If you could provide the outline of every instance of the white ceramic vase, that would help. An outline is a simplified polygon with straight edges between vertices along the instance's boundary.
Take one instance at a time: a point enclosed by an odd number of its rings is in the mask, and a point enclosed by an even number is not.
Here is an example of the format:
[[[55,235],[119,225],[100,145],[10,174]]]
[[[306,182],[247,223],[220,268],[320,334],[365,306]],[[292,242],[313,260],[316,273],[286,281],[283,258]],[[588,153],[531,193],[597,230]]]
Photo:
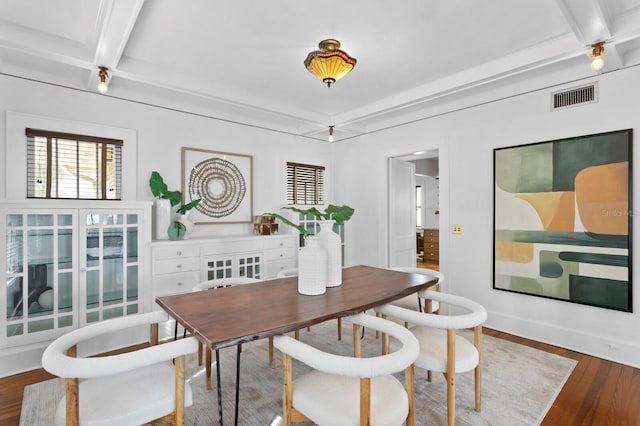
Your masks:
[[[327,253],[327,287],[334,287],[342,285],[342,259],[341,240],[340,236],[333,231],[333,226],[335,222],[332,220],[323,220],[318,222],[321,228],[319,233],[315,236],[319,239],[319,244]]]
[[[182,214],[177,217],[176,221],[181,223],[184,225],[185,229],[185,234],[183,238],[184,239],[188,239],[190,234],[193,232],[195,226],[194,222],[190,219],[189,214],[189,212],[185,213],[187,214]]]
[[[168,240],[169,236],[167,230],[172,221],[172,217],[171,206],[170,200],[166,199],[156,199],[154,207],[155,215],[155,240]]]
[[[325,250],[319,246],[319,239],[316,237],[308,237],[306,240],[306,245],[300,249],[298,257],[298,293],[305,295],[319,295],[326,293],[327,273],[327,254]]]

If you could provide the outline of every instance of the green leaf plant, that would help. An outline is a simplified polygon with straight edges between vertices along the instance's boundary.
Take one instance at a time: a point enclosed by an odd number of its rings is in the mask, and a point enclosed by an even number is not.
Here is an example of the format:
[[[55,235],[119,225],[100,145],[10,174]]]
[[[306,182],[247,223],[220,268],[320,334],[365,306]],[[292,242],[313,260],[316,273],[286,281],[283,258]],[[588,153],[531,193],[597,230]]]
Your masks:
[[[324,220],[335,220],[336,223],[341,225],[350,219],[354,213],[354,209],[346,205],[338,206],[330,204],[323,212],[314,207],[307,209],[302,209],[294,207],[283,207],[283,209],[291,210],[297,213],[305,215],[311,215]],[[281,215],[277,213],[264,213],[264,215],[270,215],[275,217],[284,223],[297,229],[303,236],[305,238],[309,235],[308,231],[301,225],[297,225]]]
[[[149,181],[149,186],[152,193],[155,198],[164,199],[168,199],[172,207],[178,205],[182,200],[182,195],[181,191],[169,191],[167,186],[160,174],[156,171],[152,171]],[[183,215],[188,211],[197,206],[202,199],[196,199],[187,204],[181,206],[176,212]]]

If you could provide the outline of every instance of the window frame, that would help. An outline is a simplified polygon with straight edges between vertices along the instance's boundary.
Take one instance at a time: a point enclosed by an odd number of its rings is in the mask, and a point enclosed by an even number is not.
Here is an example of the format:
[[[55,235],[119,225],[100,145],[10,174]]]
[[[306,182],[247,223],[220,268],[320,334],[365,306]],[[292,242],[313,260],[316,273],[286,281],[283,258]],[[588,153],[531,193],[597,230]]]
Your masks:
[[[324,201],[326,196],[326,178],[325,173],[326,167],[317,165],[306,164],[294,162],[286,162],[286,169],[287,205],[300,206],[306,206],[325,205]],[[304,200],[300,200],[298,196],[300,192],[297,185],[298,178],[302,177],[308,182],[308,177],[312,172],[314,176],[313,188],[310,191],[305,188],[302,192]]]

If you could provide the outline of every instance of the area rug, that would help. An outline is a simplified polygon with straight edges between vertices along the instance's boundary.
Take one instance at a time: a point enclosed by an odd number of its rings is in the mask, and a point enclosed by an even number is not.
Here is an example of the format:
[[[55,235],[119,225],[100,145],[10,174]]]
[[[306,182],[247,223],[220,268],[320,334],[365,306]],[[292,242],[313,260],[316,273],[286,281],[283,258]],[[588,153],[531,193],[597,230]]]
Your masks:
[[[456,375],[456,425],[535,425],[540,423],[577,363],[570,359],[489,336],[483,336],[483,354],[484,358],[482,412],[474,411],[474,372]],[[282,374],[279,353],[274,367],[268,367],[266,339],[242,345],[239,425],[259,426],[279,424],[281,412]],[[29,426],[39,425],[46,426],[53,425],[56,406],[64,391],[63,379],[54,379],[25,387],[21,414],[20,425]],[[416,369],[416,425],[446,425],[446,383],[442,374],[433,374],[433,382],[427,382],[424,370]],[[187,358],[187,376],[194,392],[194,404],[186,410],[185,421],[187,425],[217,425],[217,395],[215,384],[211,391],[205,391],[203,368],[197,366],[197,356],[192,355]],[[301,332],[301,340],[334,353],[350,355],[352,351],[350,326],[345,324],[342,341],[337,340],[336,322],[332,321]],[[236,348],[227,348],[221,351],[221,362],[224,422],[233,425]],[[380,342],[369,329],[362,340],[363,356],[380,354]],[[307,367],[301,364],[294,364],[294,377],[307,371]],[[465,337],[472,338],[472,333],[463,332]]]

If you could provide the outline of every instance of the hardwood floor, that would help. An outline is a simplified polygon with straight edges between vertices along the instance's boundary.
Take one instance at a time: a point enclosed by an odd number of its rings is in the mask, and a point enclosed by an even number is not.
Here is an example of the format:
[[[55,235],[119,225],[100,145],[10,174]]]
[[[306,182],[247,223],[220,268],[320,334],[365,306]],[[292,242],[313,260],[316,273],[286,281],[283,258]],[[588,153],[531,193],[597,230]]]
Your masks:
[[[570,358],[579,362],[542,423],[543,426],[558,425],[640,425],[640,370],[630,367],[498,331],[485,329],[484,334],[514,342]],[[24,386],[53,378],[45,370],[40,369],[0,379],[0,426],[18,426]]]

